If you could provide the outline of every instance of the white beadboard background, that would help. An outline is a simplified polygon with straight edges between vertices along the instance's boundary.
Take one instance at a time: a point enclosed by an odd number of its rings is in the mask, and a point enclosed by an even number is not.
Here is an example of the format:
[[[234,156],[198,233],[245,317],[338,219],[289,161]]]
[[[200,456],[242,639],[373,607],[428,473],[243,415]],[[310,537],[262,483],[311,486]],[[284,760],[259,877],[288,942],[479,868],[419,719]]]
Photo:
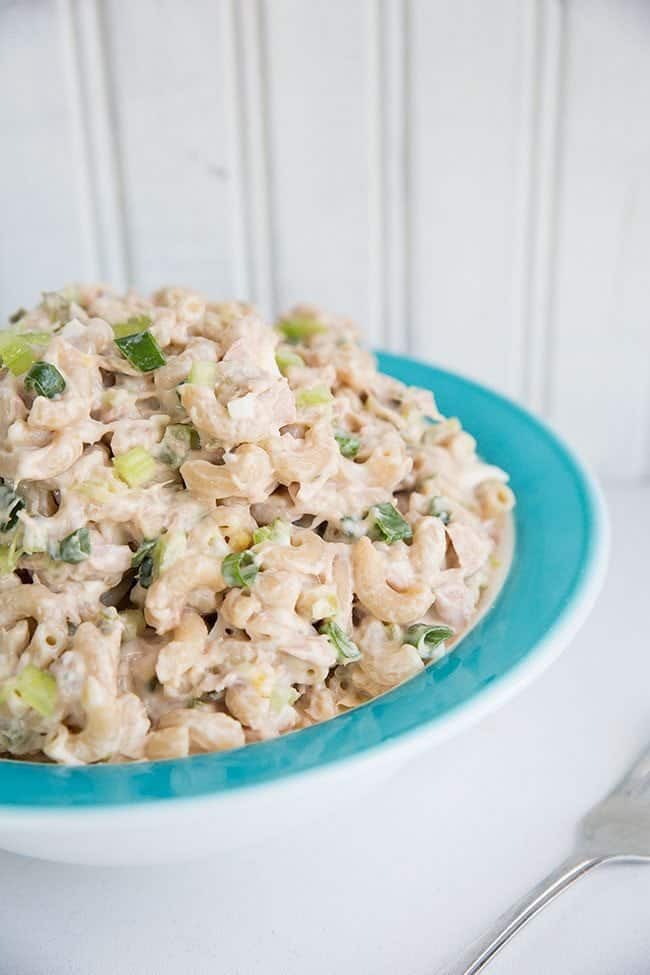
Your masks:
[[[650,4],[645,0],[92,0],[0,0],[0,304],[3,315],[72,279],[96,278],[146,289],[168,282],[193,284],[215,296],[251,296],[267,314],[304,299],[356,316],[372,344],[415,354],[470,374],[517,397],[554,421],[607,478],[640,479],[650,475]]]

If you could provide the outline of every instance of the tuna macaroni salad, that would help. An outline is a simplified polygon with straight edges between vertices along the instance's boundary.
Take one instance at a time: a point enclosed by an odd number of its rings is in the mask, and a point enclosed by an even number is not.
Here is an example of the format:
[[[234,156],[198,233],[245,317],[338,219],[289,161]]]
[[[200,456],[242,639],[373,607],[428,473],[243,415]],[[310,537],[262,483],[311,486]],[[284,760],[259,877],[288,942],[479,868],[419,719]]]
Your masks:
[[[164,758],[231,749],[331,718],[399,684],[445,654],[483,611],[503,573],[513,498],[505,472],[482,461],[457,419],[441,417],[430,392],[407,386],[378,372],[372,355],[360,346],[352,323],[305,306],[294,308],[271,329],[248,304],[211,302],[188,290],[167,287],[147,300],[132,292],[123,297],[91,284],[45,294],[36,309],[14,313],[0,342],[0,755],[69,764]]]

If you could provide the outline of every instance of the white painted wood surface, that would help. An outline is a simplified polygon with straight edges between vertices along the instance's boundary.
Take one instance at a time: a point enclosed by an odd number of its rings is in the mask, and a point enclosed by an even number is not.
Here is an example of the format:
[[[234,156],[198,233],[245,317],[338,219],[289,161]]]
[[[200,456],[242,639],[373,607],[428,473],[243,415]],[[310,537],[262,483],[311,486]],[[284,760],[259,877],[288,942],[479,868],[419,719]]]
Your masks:
[[[4,314],[68,280],[95,277],[148,289],[169,281],[194,284],[214,295],[252,297],[268,314],[302,299],[355,316],[373,344],[411,352],[487,381],[545,414],[609,477],[633,479],[650,475],[650,9],[644,0],[463,0],[207,0],[0,0],[0,116],[5,146],[0,158],[0,311]]]

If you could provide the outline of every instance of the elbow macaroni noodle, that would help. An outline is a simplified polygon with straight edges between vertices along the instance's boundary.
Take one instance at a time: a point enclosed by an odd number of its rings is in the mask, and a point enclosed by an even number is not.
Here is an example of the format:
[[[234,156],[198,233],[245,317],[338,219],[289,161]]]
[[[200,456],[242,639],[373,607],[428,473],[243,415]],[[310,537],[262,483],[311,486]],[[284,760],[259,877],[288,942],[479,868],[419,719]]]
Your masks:
[[[9,340],[25,361],[20,365],[4,350],[0,389],[0,755],[73,764],[167,758],[231,749],[334,717],[413,676],[452,647],[485,608],[503,574],[514,497],[504,472],[483,462],[457,419],[440,417],[432,395],[380,374],[349,322],[306,307],[295,308],[271,330],[248,304],[211,302],[188,290],[167,287],[147,300],[130,291],[125,297],[91,284],[52,293],[11,327]],[[36,363],[63,382],[53,393],[27,379]],[[153,359],[142,360],[138,342]]]

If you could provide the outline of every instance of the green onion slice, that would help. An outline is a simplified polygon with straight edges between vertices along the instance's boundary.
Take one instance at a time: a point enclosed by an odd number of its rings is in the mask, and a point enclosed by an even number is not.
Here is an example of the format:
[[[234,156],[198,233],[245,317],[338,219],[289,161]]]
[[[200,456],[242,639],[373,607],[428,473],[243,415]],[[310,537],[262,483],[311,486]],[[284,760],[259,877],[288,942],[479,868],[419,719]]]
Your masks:
[[[168,466],[175,470],[181,466],[190,450],[199,448],[200,444],[199,435],[193,426],[182,424],[171,424],[167,426],[159,448],[159,459]]]
[[[158,541],[156,538],[151,540],[144,540],[137,549],[132,558],[131,564],[133,568],[137,569],[136,575],[136,579],[143,588],[149,588],[153,580],[154,568],[154,550]]]
[[[55,366],[47,362],[41,361],[37,361],[31,367],[28,372],[24,382],[25,388],[31,390],[36,394],[51,399],[65,390],[66,386],[64,378]]]
[[[142,372],[150,372],[166,364],[166,359],[155,338],[149,330],[142,331],[120,337],[114,339],[116,345],[124,357],[135,367]]]
[[[88,527],[83,527],[71,533],[60,541],[57,548],[51,554],[55,560],[65,562],[71,564],[76,564],[85,560],[91,553],[91,545]]]
[[[9,316],[8,320],[10,324],[17,324],[24,316],[28,314],[27,310],[21,307]]]
[[[225,557],[222,563],[222,573],[227,586],[245,588],[251,586],[257,577],[259,567],[256,555],[250,550],[230,554]]]
[[[443,643],[454,635],[453,631],[448,627],[441,625],[415,624],[417,625],[410,626],[407,632],[405,642],[415,647],[423,660],[429,659],[437,648]]]
[[[430,506],[430,514],[438,518],[445,525],[449,524],[452,516],[446,506],[444,499],[440,496],[436,496],[432,498]]]
[[[339,447],[340,452],[343,457],[351,459],[357,456],[362,443],[358,437],[345,431],[340,430],[335,433],[335,438]]]
[[[337,651],[337,661],[341,664],[345,664],[360,659],[361,653],[356,644],[350,639],[342,628],[334,620],[327,620],[319,625],[318,629],[321,634],[327,636]]]
[[[390,544],[400,540],[410,540],[413,535],[412,528],[392,504],[384,503],[371,507],[370,512],[374,526],[385,541]]]
[[[18,520],[18,514],[25,506],[23,499],[16,493],[13,487],[7,481],[0,481],[0,532],[6,532],[10,531],[16,527]]]

